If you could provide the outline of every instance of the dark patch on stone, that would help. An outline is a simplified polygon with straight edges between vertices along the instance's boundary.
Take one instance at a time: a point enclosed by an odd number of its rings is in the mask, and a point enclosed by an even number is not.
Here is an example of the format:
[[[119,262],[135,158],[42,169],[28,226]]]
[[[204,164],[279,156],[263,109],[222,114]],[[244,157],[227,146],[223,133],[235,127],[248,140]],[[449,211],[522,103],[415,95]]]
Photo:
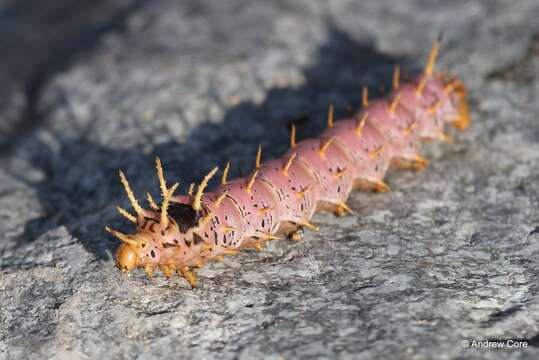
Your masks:
[[[495,322],[500,321],[506,319],[522,309],[523,304],[516,304],[506,309],[497,311],[491,314],[488,319],[487,322]]]
[[[539,234],[539,226],[535,227],[527,236],[527,238],[536,234]]]

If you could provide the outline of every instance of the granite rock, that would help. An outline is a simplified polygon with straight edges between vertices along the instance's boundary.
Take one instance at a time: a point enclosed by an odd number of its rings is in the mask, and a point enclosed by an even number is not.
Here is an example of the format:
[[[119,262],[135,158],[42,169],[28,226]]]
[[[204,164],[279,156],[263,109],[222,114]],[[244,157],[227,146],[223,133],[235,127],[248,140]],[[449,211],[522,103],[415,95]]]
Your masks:
[[[452,359],[456,358],[515,359],[539,357],[539,297],[537,284],[539,261],[539,28],[539,5],[534,1],[382,1],[378,2],[283,0],[269,2],[157,0],[140,4],[124,18],[121,31],[112,25],[96,39],[93,47],[46,81],[34,106],[43,117],[41,126],[16,139],[12,151],[0,161],[0,358],[210,358],[241,359],[322,358],[367,359],[375,358]],[[382,96],[397,62],[410,74],[421,69],[433,39],[443,33],[443,46],[439,67],[458,74],[469,88],[473,125],[450,145],[428,144],[424,154],[433,161],[424,172],[389,172],[387,180],[393,190],[388,194],[354,193],[349,202],[355,213],[343,219],[321,214],[314,218],[321,231],[308,233],[302,242],[276,241],[260,252],[248,251],[198,270],[199,286],[192,291],[181,277],[148,279],[141,270],[124,275],[114,267],[113,253],[119,243],[103,231],[104,224],[126,230],[130,229],[114,211],[116,205],[128,206],[117,177],[117,169],[123,168],[138,194],[159,192],[152,162],[155,156],[162,158],[168,178],[181,181],[181,192],[211,168],[232,159],[234,176],[251,169],[259,142],[267,159],[286,150],[289,124],[297,123],[301,139],[317,134],[323,127],[328,104],[333,103],[339,118],[356,111],[362,84],[370,87],[372,96]],[[464,348],[464,340],[526,340],[527,349],[484,350]]]

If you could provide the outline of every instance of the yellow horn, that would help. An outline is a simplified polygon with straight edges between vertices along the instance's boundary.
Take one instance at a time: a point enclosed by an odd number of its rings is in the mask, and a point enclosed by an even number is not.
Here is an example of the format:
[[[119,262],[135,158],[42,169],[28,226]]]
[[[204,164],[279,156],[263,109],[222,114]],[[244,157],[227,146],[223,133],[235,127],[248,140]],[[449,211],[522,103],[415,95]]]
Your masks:
[[[174,192],[178,187],[180,183],[175,183],[170,189],[167,193],[162,203],[161,210],[161,219],[160,223],[163,227],[167,227],[169,222],[168,215],[168,208],[170,201],[171,198]]]
[[[439,52],[440,44],[439,40],[435,40],[432,46],[427,63],[424,70],[425,75],[428,76],[432,75],[437,57]]]
[[[195,211],[200,211],[202,208],[201,203],[201,199],[203,195],[204,191],[208,184],[211,179],[219,169],[218,167],[215,167],[206,175],[198,187],[197,192],[193,201],[193,205],[192,206]]]
[[[251,176],[250,176],[246,189],[247,193],[250,193],[252,188],[254,184],[254,182],[258,174],[258,169],[255,169],[255,170]]]
[[[288,176],[288,171],[297,155],[297,153],[293,153],[289,158],[283,168],[283,174],[286,176]]]
[[[291,128],[290,143],[290,147],[292,148],[296,146],[296,128],[294,124],[292,124]]]
[[[334,112],[333,103],[332,105],[331,103],[328,111],[327,124],[328,128],[332,128],[334,125]]]
[[[221,180],[221,184],[223,185],[227,184],[227,178],[229,171],[231,163],[232,162],[228,161],[223,172]]]
[[[368,99],[368,88],[365,86],[363,86],[362,97],[362,103],[363,107],[367,107],[369,102]]]
[[[140,206],[134,195],[133,191],[132,191],[128,182],[123,172],[120,169],[119,174],[120,178],[125,190],[129,200],[132,206],[137,214],[142,215],[145,213],[144,209]]]
[[[399,88],[400,76],[400,66],[398,65],[396,65],[394,69],[392,81],[392,86],[394,90],[397,90]]]
[[[427,78],[427,76],[422,76],[422,77],[418,85],[417,84],[416,92],[416,96],[421,97],[422,95],[423,90],[426,84]]]
[[[259,144],[256,156],[255,164],[255,168],[258,169],[260,168],[262,152],[262,146],[260,145]]]
[[[319,150],[319,154],[323,157],[325,154],[325,152],[329,147],[335,139],[335,137],[332,137],[322,143],[320,148]]]
[[[166,183],[162,166],[160,159],[157,156],[156,161],[156,168],[157,174],[159,181],[162,197],[164,198],[167,196],[168,190],[166,186]]]
[[[150,205],[150,207],[154,210],[160,209],[159,208],[152,196],[148,191],[147,193],[147,200]]]
[[[355,132],[357,136],[360,136],[364,127],[369,114],[368,112],[365,112],[363,116],[360,119],[359,117],[355,128]]]
[[[123,242],[134,246],[138,246],[138,242],[134,240],[132,240],[129,236],[118,231],[110,228],[111,227],[105,227],[105,230],[113,235]]]
[[[136,224],[137,222],[137,221],[136,217],[132,215],[124,209],[118,206],[116,208],[118,212],[119,213],[130,221]]]
[[[216,200],[214,204],[215,208],[218,208],[222,203],[227,195],[228,195],[229,191],[227,190],[225,191],[219,195],[219,196]]]
[[[389,112],[392,114],[394,114],[399,103],[401,96],[400,92],[393,100],[389,106]]]

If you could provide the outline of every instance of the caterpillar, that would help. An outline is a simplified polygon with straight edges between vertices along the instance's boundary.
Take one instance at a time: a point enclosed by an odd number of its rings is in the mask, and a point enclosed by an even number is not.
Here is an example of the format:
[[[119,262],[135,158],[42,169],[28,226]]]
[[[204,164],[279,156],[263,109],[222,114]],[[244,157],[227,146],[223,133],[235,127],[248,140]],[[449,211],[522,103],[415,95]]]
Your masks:
[[[142,267],[149,278],[159,268],[168,279],[175,271],[187,280],[194,289],[196,285],[195,270],[210,261],[221,261],[225,255],[237,254],[243,248],[261,249],[266,241],[280,239],[283,235],[294,240],[302,240],[304,228],[318,230],[310,220],[316,211],[333,212],[337,217],[353,213],[345,202],[353,189],[372,190],[378,192],[390,191],[383,179],[389,168],[423,170],[429,163],[419,152],[422,141],[440,140],[446,143],[453,140],[444,132],[447,124],[461,130],[466,129],[470,123],[466,89],[461,81],[442,72],[435,72],[434,67],[441,43],[435,40],[423,71],[411,82],[400,84],[400,67],[394,69],[391,94],[386,98],[369,102],[367,88],[363,88],[362,109],[351,118],[334,121],[333,106],[328,111],[327,128],[320,137],[296,142],[296,129],[292,125],[289,150],[280,158],[261,163],[262,149],[258,148],[255,167],[248,176],[228,180],[230,161],[224,169],[219,187],[213,192],[205,192],[211,178],[216,175],[218,168],[213,168],[198,185],[191,184],[187,195],[173,195],[180,184],[167,185],[160,159],[156,158],[156,167],[162,199],[160,206],[147,192],[148,210],[140,206],[122,170],[119,175],[136,216],[117,206],[118,212],[137,226],[135,234],[125,234],[108,227],[104,228],[122,242],[116,253],[117,267],[125,272]]]

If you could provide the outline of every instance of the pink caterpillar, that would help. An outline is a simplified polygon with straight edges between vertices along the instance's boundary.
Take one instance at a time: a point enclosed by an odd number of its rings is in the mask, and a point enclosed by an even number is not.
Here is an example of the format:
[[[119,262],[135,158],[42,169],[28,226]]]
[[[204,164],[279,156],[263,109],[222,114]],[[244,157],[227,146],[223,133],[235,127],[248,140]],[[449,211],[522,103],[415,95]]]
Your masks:
[[[160,268],[167,278],[177,271],[195,288],[196,282],[194,270],[210,260],[221,261],[224,255],[236,254],[241,248],[261,248],[265,241],[278,239],[281,234],[296,240],[302,239],[303,228],[317,229],[310,221],[315,211],[329,211],[340,217],[353,211],[345,204],[350,193],[354,188],[369,189],[384,192],[390,190],[383,180],[388,167],[422,169],[429,163],[419,154],[421,140],[451,140],[443,131],[447,122],[459,129],[466,129],[470,123],[464,85],[460,81],[433,71],[440,44],[435,41],[424,70],[414,81],[399,85],[399,68],[394,69],[393,90],[389,97],[368,103],[366,88],[363,93],[363,109],[355,117],[334,122],[332,107],[328,116],[328,127],[321,137],[295,143],[295,127],[292,128],[291,147],[281,158],[261,163],[261,148],[257,154],[256,167],[248,177],[226,180],[230,164],[225,167],[220,186],[213,192],[203,193],[209,181],[219,169],[215,167],[198,186],[195,193],[193,184],[186,196],[172,196],[179,183],[167,187],[160,160],[155,160],[163,199],[159,207],[148,193],[148,199],[151,209],[142,209],[121,170],[120,177],[136,216],[121,208],[117,211],[136,225],[136,233],[129,236],[109,228],[105,228],[123,242],[117,252],[117,264],[122,271],[130,271],[137,267],[143,267],[150,278],[155,268]]]

